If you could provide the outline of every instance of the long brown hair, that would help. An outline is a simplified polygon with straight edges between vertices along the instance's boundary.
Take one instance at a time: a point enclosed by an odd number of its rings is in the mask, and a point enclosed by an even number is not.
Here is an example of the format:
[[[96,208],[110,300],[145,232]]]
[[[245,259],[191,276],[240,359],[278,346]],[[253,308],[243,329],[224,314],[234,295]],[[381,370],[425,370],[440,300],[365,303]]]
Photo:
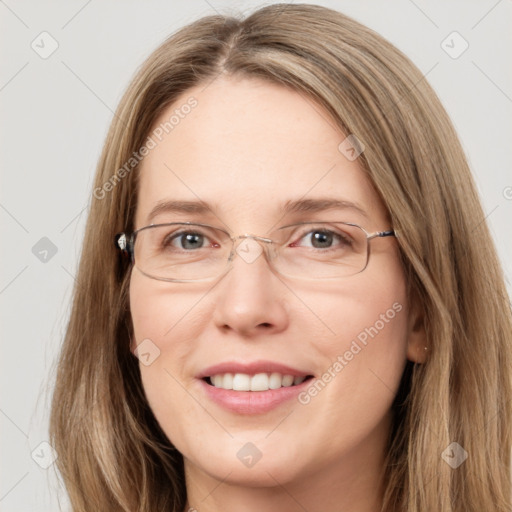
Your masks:
[[[137,162],[129,160],[145,145],[152,126],[162,110],[190,87],[213,80],[220,75],[258,77],[288,87],[321,104],[344,134],[355,134],[366,148],[359,161],[385,203],[398,238],[409,285],[422,304],[429,349],[426,364],[408,365],[395,406],[395,420],[389,445],[383,511],[426,512],[511,511],[510,471],[512,400],[511,366],[512,326],[510,305],[498,259],[463,151],[446,112],[418,69],[398,50],[373,31],[337,11],[314,5],[277,4],[264,7],[243,19],[218,15],[205,17],[179,30],[150,55],[130,84],[114,116],[97,169],[70,319],[59,362],[51,413],[50,440],[58,455],[57,464],[75,512],[182,510],[186,501],[183,461],[157,423],[146,401],[137,361],[128,348],[132,330],[127,294],[131,266],[115,251],[115,233],[132,229],[137,195]],[[462,446],[469,456],[458,468],[452,468],[441,456],[453,441]]]

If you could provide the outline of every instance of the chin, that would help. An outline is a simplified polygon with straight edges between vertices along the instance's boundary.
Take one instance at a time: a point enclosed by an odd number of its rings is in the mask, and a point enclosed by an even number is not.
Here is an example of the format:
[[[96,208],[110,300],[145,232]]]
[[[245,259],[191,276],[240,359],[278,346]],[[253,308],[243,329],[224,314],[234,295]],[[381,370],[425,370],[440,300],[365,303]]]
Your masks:
[[[184,458],[198,469],[216,480],[232,484],[237,484],[252,487],[268,487],[286,483],[299,478],[307,464],[300,460],[301,453],[293,443],[286,444],[282,436],[276,437],[276,441],[265,440],[268,431],[259,435],[259,441],[254,435],[255,442],[248,441],[252,436],[238,436],[224,443],[215,440],[208,446],[204,445],[199,453],[196,448],[182,451]],[[294,440],[291,435],[288,440]]]
[[[199,469],[203,471],[216,480],[233,485],[238,485],[246,487],[274,487],[279,484],[283,485],[300,477],[300,470],[298,472],[297,461],[290,465],[290,461],[286,460],[282,457],[277,457],[273,460],[269,460],[265,461],[261,458],[253,467],[247,467],[243,464],[222,458],[216,461],[215,465],[209,463],[199,466]],[[222,467],[222,471],[218,470]]]

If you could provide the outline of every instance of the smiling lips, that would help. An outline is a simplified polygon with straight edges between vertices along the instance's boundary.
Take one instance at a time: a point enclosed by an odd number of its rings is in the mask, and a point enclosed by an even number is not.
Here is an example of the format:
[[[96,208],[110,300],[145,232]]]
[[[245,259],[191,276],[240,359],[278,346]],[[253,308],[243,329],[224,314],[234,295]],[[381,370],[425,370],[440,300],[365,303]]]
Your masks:
[[[258,361],[251,363],[240,363],[228,362],[215,365],[206,369],[197,376],[206,395],[214,402],[231,411],[243,414],[253,414],[264,413],[297,396],[301,389],[309,384],[314,375],[283,365],[267,361]]]
[[[302,383],[307,378],[304,376],[295,376],[288,374],[283,374],[276,372],[271,373],[258,373],[252,376],[244,373],[232,373],[216,374],[209,378],[210,383],[217,388],[238,391],[265,391],[277,389],[284,387],[288,387]]]

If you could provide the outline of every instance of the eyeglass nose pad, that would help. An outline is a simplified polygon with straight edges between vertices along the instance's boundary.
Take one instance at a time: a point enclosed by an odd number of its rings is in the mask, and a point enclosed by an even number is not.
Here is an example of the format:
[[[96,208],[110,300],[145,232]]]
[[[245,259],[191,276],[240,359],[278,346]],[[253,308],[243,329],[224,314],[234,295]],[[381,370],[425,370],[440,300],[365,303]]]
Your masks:
[[[230,256],[231,260],[235,252],[239,257],[247,263],[252,263],[258,259],[265,250],[265,244],[270,244],[269,249],[273,248],[272,240],[252,235],[247,235],[239,236],[235,241],[235,245],[234,250]],[[270,257],[274,258],[274,251],[270,250]]]

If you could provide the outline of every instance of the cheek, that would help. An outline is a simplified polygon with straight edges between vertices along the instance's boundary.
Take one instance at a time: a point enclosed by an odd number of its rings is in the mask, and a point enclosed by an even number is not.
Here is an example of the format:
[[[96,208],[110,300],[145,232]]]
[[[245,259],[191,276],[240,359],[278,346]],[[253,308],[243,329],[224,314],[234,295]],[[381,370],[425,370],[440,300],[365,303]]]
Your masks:
[[[183,376],[191,376],[190,363],[197,349],[196,341],[199,337],[208,316],[202,310],[199,301],[205,291],[201,293],[191,287],[186,290],[178,284],[173,285],[162,281],[154,281],[138,274],[135,268],[130,283],[130,307],[135,338],[132,342],[132,352],[138,344],[142,348],[138,352],[141,378],[147,400],[157,420],[171,441],[178,444],[185,436],[184,432],[193,427],[194,431],[198,430],[197,425],[190,425],[197,416],[196,404],[186,389],[190,383]],[[149,359],[139,354],[150,353]],[[181,418],[179,422],[172,420],[177,417]]]
[[[186,345],[185,340],[180,344],[180,338],[184,332],[192,333],[197,323],[194,319],[194,311],[197,307],[198,299],[201,295],[190,287],[186,290],[178,284],[172,284],[161,281],[152,280],[140,275],[135,268],[130,283],[130,307],[135,337],[134,342],[139,343],[144,339],[148,338],[155,342],[161,350],[165,351],[171,346],[176,347]]]
[[[407,302],[405,288],[401,282],[380,282],[376,280],[367,286],[362,286],[359,290],[367,290],[364,294],[352,289],[350,299],[347,300],[346,312],[343,316],[343,324],[338,323],[338,328],[342,333],[344,348],[348,351],[347,358],[351,358],[350,353],[355,353],[361,361],[372,359],[373,364],[380,364],[378,359],[383,358],[382,362],[386,362],[391,358],[406,358],[407,339]]]
[[[131,347],[132,351],[139,346],[137,353],[143,386],[148,400],[157,419],[170,408],[186,408],[190,401],[178,382],[178,371],[187,366],[194,348],[193,340],[198,338],[199,323],[194,320],[194,307],[198,300],[198,294],[188,293],[181,289],[174,294],[169,283],[153,281],[133,272],[130,284],[130,305],[134,334]]]
[[[310,409],[311,417],[323,418],[328,417],[345,425],[344,436],[349,429],[355,438],[367,433],[385,417],[395,397],[406,362],[408,323],[408,308],[405,281],[401,270],[390,265],[385,275],[370,272],[361,274],[352,280],[350,288],[337,289],[333,286],[332,293],[318,297],[316,303],[323,314],[323,320],[332,333],[315,341],[315,351],[324,364],[316,386],[312,386],[301,396],[301,402]]]

